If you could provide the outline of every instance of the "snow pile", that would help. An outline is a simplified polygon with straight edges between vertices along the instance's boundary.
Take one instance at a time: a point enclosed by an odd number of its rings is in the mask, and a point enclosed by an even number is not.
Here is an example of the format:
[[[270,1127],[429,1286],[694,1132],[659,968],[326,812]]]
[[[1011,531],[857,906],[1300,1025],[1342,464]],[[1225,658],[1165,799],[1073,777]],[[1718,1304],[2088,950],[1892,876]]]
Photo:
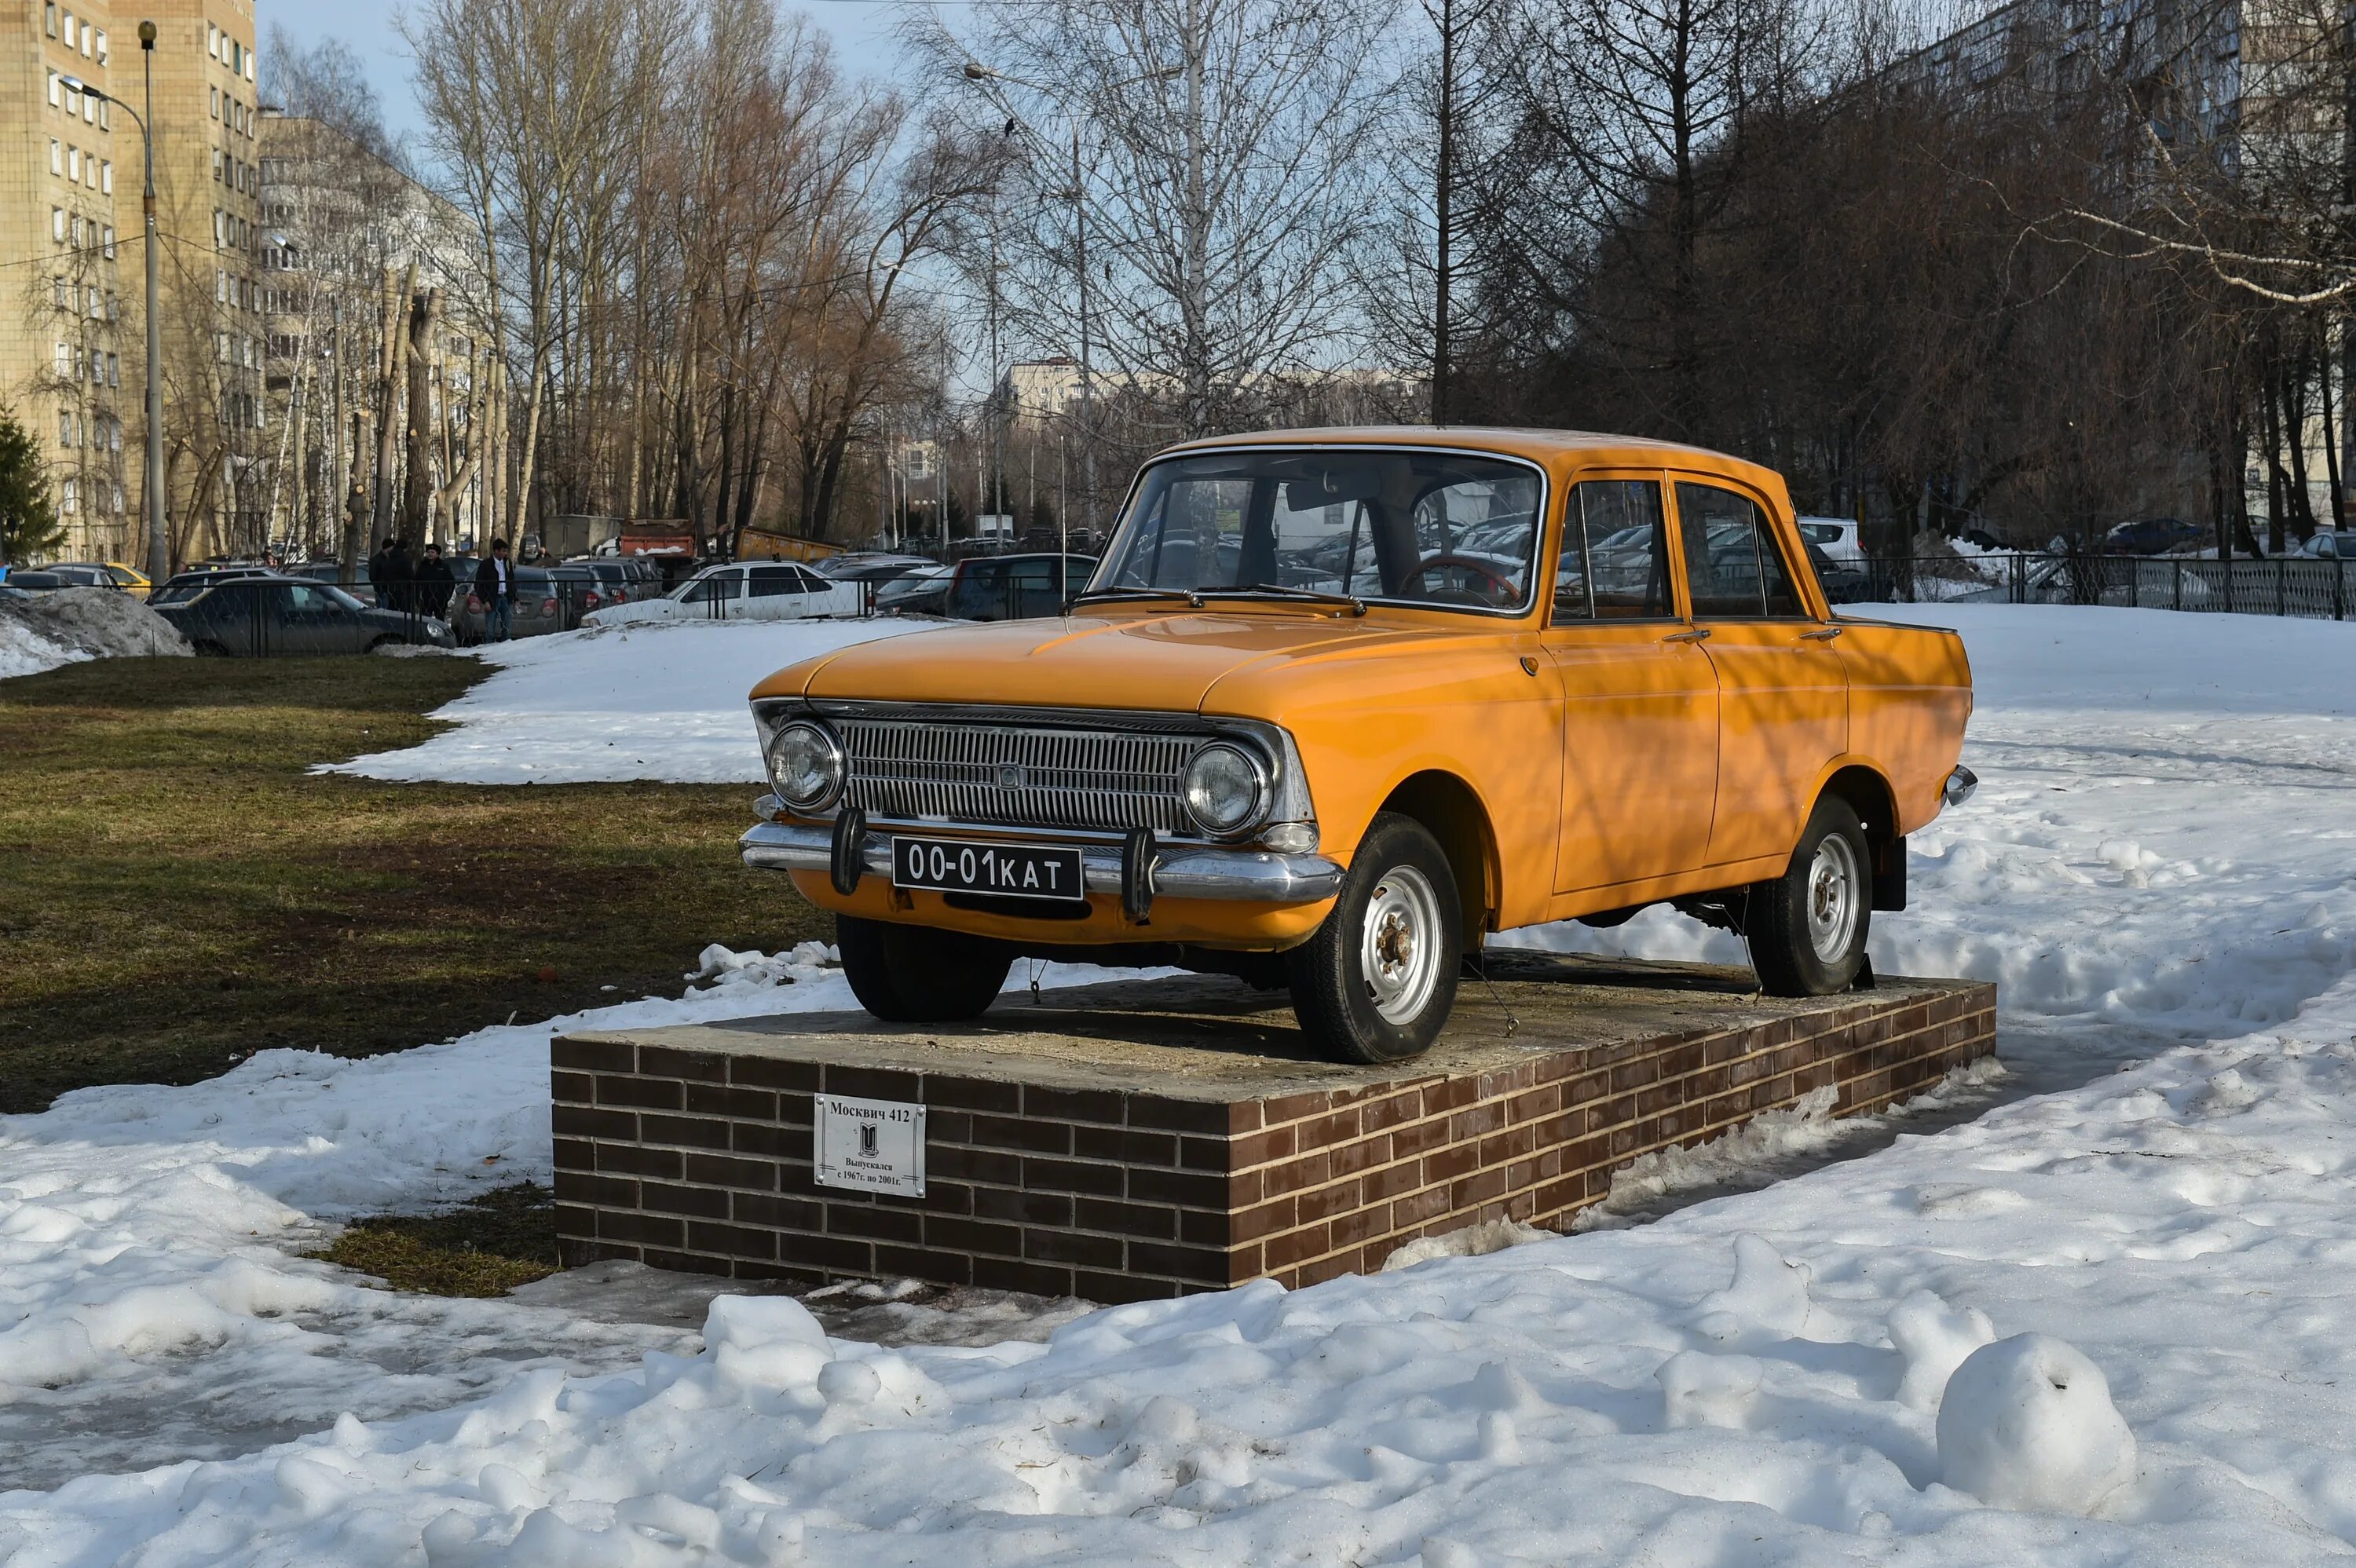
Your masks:
[[[811,942],[776,955],[707,948],[681,999],[645,998],[536,1024],[492,1027],[444,1044],[357,1061],[286,1049],[260,1051],[224,1076],[188,1087],[121,1084],[70,1093],[42,1115],[0,1117],[0,1487],[53,1482],[88,1467],[241,1452],[326,1427],[346,1410],[375,1416],[454,1404],[531,1365],[599,1366],[631,1361],[648,1345],[675,1349],[674,1335],[591,1321],[549,1292],[555,1307],[401,1296],[364,1287],[347,1273],[290,1255],[320,1247],[354,1214],[455,1203],[498,1185],[552,1179],[548,1041],[566,1029],[651,1027],[856,1006],[828,947]],[[1043,987],[1102,981],[1104,970],[1048,965]],[[916,1332],[946,1338],[957,1325],[910,1312]]]
[[[2136,1478],[2136,1451],[2134,1436],[2111,1401],[2108,1384],[2100,1368],[2074,1348],[2056,1339],[2031,1332],[1982,1347],[1963,1362],[1947,1384],[1935,1427],[1944,1482],[1999,1508],[2088,1514]]]
[[[490,677],[432,715],[458,726],[412,749],[365,755],[318,770],[392,781],[483,784],[574,783],[643,780],[686,783],[760,783],[764,777],[746,699],[753,686],[782,667],[838,647],[925,630],[927,624],[880,617],[867,620],[788,622],[699,622],[604,627],[492,645],[475,651],[498,669]]]
[[[716,1302],[700,1347],[600,1374],[521,1369],[474,1403],[389,1421],[355,1416],[271,1451],[0,1498],[0,1548],[17,1568],[79,1563],[844,1564],[894,1561],[1250,1563],[1302,1559],[1384,1564],[1733,1560],[1767,1563],[2297,1564],[2344,1560],[2356,1531],[2356,1456],[2347,1445],[2356,1360],[2338,1305],[2355,1283],[2356,981],[2288,1033],[2185,1050],[2074,1092],[2001,1107],[1979,1122],[1633,1230],[1560,1238],[1290,1293],[1273,1285],[1109,1309],[1061,1327],[1046,1345],[886,1349],[826,1337],[787,1301]],[[1923,1371],[1954,1359],[1944,1402],[1915,1402]]]
[[[23,598],[0,598],[0,677],[32,673],[92,658],[111,656],[193,656],[187,640],[168,621],[129,594],[110,589],[79,587],[57,590]]]

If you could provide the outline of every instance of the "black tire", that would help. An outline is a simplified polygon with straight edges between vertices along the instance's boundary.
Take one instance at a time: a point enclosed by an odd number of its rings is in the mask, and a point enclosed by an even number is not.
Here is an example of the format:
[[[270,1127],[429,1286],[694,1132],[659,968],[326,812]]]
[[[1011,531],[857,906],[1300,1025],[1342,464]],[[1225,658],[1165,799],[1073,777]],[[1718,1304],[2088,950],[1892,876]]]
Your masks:
[[[1850,988],[1863,965],[1869,930],[1872,880],[1869,844],[1858,817],[1847,802],[1829,795],[1817,802],[1784,875],[1749,889],[1745,931],[1762,990],[1786,997],[1832,995]]]
[[[1455,876],[1438,841],[1420,823],[1398,814],[1379,814],[1357,850],[1334,907],[1310,940],[1288,955],[1293,1008],[1303,1031],[1320,1049],[1339,1060],[1371,1064],[1412,1058],[1431,1045],[1452,1009],[1463,952],[1462,919]],[[1397,990],[1390,992],[1381,975],[1370,975],[1368,955],[1387,943],[1396,959]]]
[[[982,1013],[998,997],[1012,964],[1012,951],[1001,944],[953,932],[837,915],[837,945],[846,978],[862,1007],[880,1020],[897,1023],[943,1023],[971,1019]]]
[[[369,643],[365,650],[366,654],[373,656],[387,646],[397,645],[402,643],[403,639],[387,635],[379,636]]]

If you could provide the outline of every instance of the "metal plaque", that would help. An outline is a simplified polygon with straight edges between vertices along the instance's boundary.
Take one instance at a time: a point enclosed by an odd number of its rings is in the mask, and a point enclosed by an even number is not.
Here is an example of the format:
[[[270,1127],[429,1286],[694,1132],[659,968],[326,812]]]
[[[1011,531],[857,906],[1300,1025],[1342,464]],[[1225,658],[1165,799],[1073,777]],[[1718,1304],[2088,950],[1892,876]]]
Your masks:
[[[814,1137],[814,1179],[819,1185],[919,1198],[926,1193],[925,1146],[926,1107],[919,1104],[877,1101],[821,1093],[815,1096]]]

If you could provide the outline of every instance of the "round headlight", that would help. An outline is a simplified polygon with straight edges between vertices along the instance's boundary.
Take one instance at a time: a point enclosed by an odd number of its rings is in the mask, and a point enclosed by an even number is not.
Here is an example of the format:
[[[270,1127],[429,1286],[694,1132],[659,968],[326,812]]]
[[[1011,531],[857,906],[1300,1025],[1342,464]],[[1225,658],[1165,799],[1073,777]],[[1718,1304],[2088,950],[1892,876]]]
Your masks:
[[[832,735],[819,724],[798,720],[783,727],[768,745],[767,759],[771,781],[777,796],[790,808],[806,811],[822,807],[841,787],[844,773],[842,752]]]
[[[1188,764],[1183,780],[1183,803],[1192,820],[1209,835],[1220,837],[1235,834],[1255,824],[1266,811],[1269,790],[1266,768],[1257,756],[1243,748],[1225,742],[1214,742],[1198,749]]]

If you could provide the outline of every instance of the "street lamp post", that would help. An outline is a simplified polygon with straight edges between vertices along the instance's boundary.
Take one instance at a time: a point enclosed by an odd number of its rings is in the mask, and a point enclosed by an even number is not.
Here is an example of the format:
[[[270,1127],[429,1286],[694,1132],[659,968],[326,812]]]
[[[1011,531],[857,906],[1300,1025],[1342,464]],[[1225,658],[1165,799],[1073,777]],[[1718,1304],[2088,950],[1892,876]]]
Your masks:
[[[1096,463],[1096,430],[1093,415],[1089,279],[1087,270],[1086,188],[1081,160],[1079,120],[1072,115],[1070,144],[1071,182],[1068,190],[1055,193],[1072,203],[1075,229],[1075,272],[1078,289],[1079,369],[1083,440],[1083,489],[1093,524],[1097,504]],[[965,78],[980,85],[1001,80],[1044,92],[1037,85],[970,60],[962,69]],[[1183,73],[1183,66],[1146,72],[1108,85],[1117,88],[1151,80],[1166,80]],[[1064,546],[1068,554],[1068,507],[1061,524]],[[1028,124],[1010,113],[1010,124],[1030,131]],[[1033,130],[1033,139],[1044,143]]]
[[[145,270],[146,478],[145,487],[146,576],[159,584],[170,574],[169,549],[165,512],[159,298],[159,251],[153,140],[149,122],[152,115],[152,59],[158,30],[152,20],[142,20],[137,28],[143,57],[146,113],[133,109],[126,101],[70,77],[61,79],[65,85],[85,96],[125,109],[141,129],[145,159],[144,197]]]

